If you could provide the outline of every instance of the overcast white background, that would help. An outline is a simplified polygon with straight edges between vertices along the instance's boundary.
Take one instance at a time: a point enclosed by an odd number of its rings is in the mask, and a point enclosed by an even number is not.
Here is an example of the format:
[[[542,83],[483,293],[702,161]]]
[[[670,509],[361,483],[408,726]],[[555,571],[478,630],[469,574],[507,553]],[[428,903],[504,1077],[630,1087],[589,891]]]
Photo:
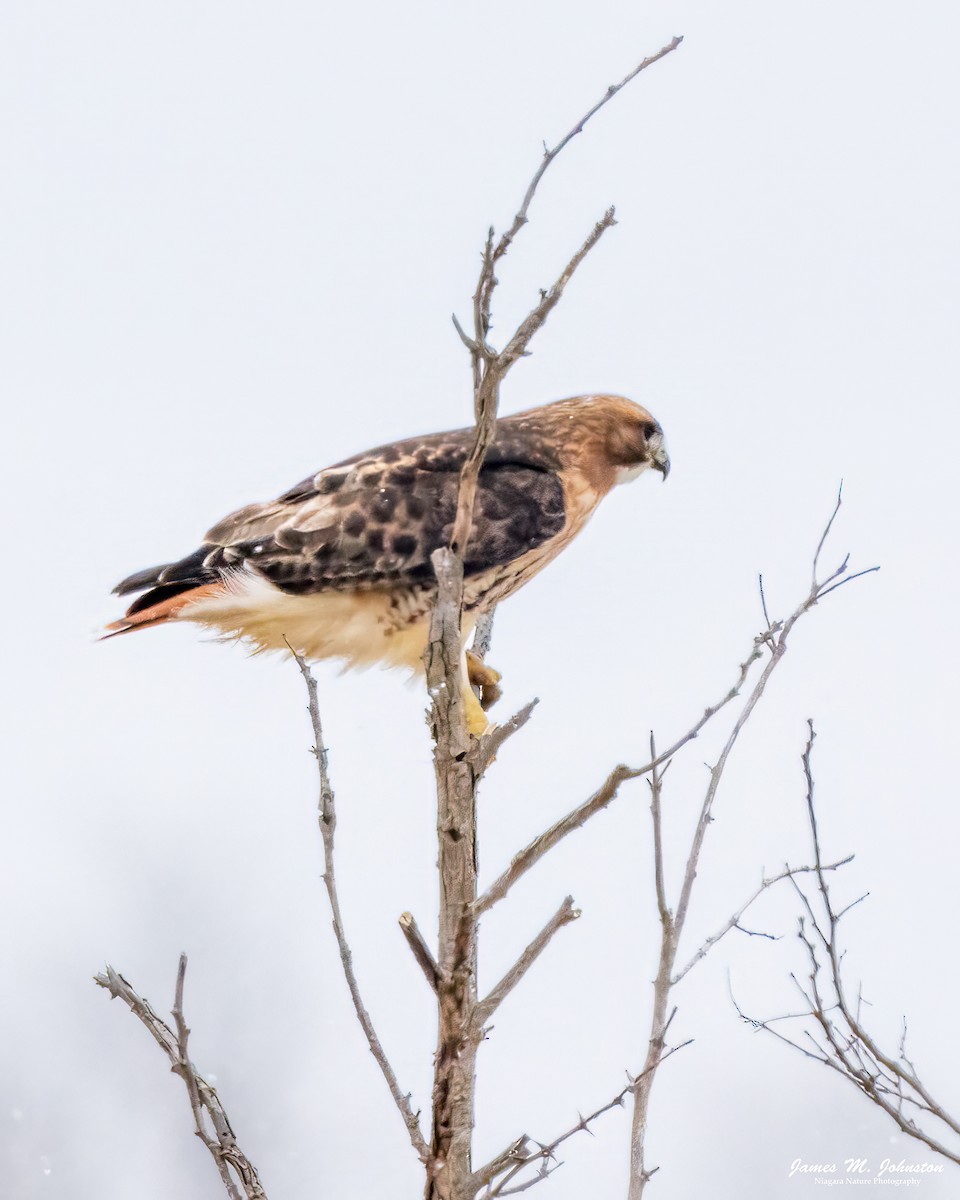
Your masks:
[[[807,857],[799,760],[808,715],[819,722],[815,764],[826,853],[857,852],[837,895],[872,894],[848,921],[850,980],[862,979],[875,1029],[892,1041],[909,1013],[913,1057],[944,1101],[959,1109],[956,753],[958,188],[956,6],[945,2],[526,3],[437,4],[5,2],[0,37],[4,582],[4,750],[0,1193],[25,1200],[217,1197],[222,1185],[192,1130],[185,1092],[142,1027],[90,980],[108,959],[166,1012],[180,950],[190,953],[187,999],[196,1062],[216,1083],[272,1200],[418,1196],[420,1171],[352,1014],[326,912],[304,691],[292,664],[206,643],[188,626],[95,644],[95,630],[120,611],[108,590],[125,573],[189,552],[214,519],[367,445],[469,421],[469,373],[449,313],[467,315],[485,226],[511,217],[541,151],[638,60],[681,32],[685,45],[634,83],[556,163],[500,276],[495,334],[509,330],[611,201],[619,216],[505,389],[504,412],[591,389],[620,391],[645,403],[664,424],[675,468],[666,486],[648,477],[610,497],[578,543],[499,612],[492,661],[505,672],[504,713],[539,694],[536,720],[502,754],[482,790],[482,873],[488,882],[520,844],[587,795],[616,761],[642,762],[650,728],[666,743],[727,689],[761,622],[755,576],[762,570],[774,616],[790,610],[806,590],[811,553],[843,476],[846,501],[829,554],[883,571],[837,594],[803,621],[720,791],[691,914],[688,951],[724,920],[768,868]],[[546,1140],[613,1095],[643,1060],[656,944],[647,791],[639,782],[531,874],[483,924],[482,979],[491,983],[569,890],[583,911],[503,1007],[480,1058],[478,1160],[525,1132]],[[744,1007],[765,1016],[793,1007],[794,902],[785,890],[751,918],[784,940],[730,938],[684,983],[671,1036],[696,1039],[657,1078],[649,1140],[656,1198],[814,1196],[812,1180],[786,1177],[792,1160],[935,1161],[832,1075],[740,1024],[728,999],[727,972]],[[358,975],[403,1085],[427,1108],[435,1022],[424,983],[395,925],[406,908],[428,929],[436,914],[432,780],[422,692],[380,672],[343,678],[324,666],[319,684],[340,811],[338,871]],[[628,1116],[617,1111],[564,1149],[565,1166],[535,1194],[560,1200],[625,1194]],[[717,738],[698,741],[667,777],[672,884]],[[951,1166],[914,1190],[927,1200],[959,1194]]]

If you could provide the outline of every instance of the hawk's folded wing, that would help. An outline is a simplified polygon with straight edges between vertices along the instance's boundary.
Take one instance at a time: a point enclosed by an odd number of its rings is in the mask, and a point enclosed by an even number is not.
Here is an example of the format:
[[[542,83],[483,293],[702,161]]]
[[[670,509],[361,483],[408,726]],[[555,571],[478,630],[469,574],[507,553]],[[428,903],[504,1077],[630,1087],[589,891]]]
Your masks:
[[[120,594],[151,588],[133,604],[128,615],[145,610],[170,597],[223,580],[236,570],[252,570],[288,594],[430,585],[433,575],[430,554],[450,540],[458,496],[460,472],[475,433],[471,429],[386,445],[321,471],[269,503],[248,505],[214,525],[197,551],[176,563],[135,573],[116,587]],[[465,555],[466,577],[506,565],[560,533],[565,523],[564,491],[557,461],[548,448],[517,429],[499,436],[480,471],[472,528]]]

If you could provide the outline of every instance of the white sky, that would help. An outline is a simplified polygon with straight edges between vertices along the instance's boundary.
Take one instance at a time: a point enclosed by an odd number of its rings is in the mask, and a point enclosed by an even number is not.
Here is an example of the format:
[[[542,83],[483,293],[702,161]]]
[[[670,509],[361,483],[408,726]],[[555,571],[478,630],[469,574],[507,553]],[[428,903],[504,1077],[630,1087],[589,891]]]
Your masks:
[[[914,1060],[957,1110],[955,1023],[957,548],[957,6],[943,2],[527,4],[85,3],[7,1],[0,15],[0,340],[5,409],[7,799],[0,849],[3,1049],[0,1067],[0,1174],[18,1200],[217,1196],[220,1181],[192,1133],[185,1094],[141,1026],[89,981],[106,959],[167,1011],[180,950],[190,953],[187,999],[197,1066],[212,1075],[273,1200],[419,1195],[419,1168],[352,1016],[325,910],[304,693],[292,665],[205,644],[187,627],[96,645],[93,632],[118,612],[108,589],[127,572],[190,551],[212,521],[364,446],[469,420],[469,370],[448,315],[467,312],[485,225],[511,217],[546,139],[554,141],[607,86],[678,32],[684,47],[632,85],[556,163],[501,274],[496,331],[509,329],[611,201],[620,216],[505,389],[504,412],[585,390],[619,390],[645,403],[665,425],[675,469],[666,487],[647,477],[611,497],[578,544],[500,611],[492,661],[506,673],[505,713],[540,695],[535,721],[501,756],[482,793],[482,865],[488,881],[527,838],[588,794],[616,761],[642,762],[650,727],[666,742],[726,689],[758,628],[757,571],[778,616],[802,596],[813,548],[842,476],[846,502],[830,552],[883,571],[839,594],[804,621],[720,793],[691,916],[690,952],[772,868],[807,857],[798,758],[808,714],[819,722],[816,768],[826,853],[858,852],[839,894],[873,893],[849,920],[851,980],[862,979],[877,1030],[893,1039],[908,1012]],[[533,873],[483,925],[482,977],[491,982],[569,890],[583,910],[502,1009],[480,1058],[479,1160],[524,1131],[546,1140],[610,1097],[643,1059],[656,937],[646,790],[639,783]],[[649,1153],[661,1167],[650,1196],[776,1199],[817,1194],[812,1180],[786,1177],[791,1160],[932,1159],[830,1075],[740,1025],[727,998],[727,970],[744,1006],[766,1015],[794,1006],[787,973],[801,964],[793,937],[727,941],[685,983],[672,1035],[697,1041],[663,1068],[655,1093]],[[394,923],[407,908],[429,929],[436,910],[430,757],[421,692],[384,673],[340,677],[318,673],[338,800],[340,884],[359,977],[404,1086],[427,1108],[434,1023],[426,989]],[[535,1194],[561,1199],[624,1194],[628,1119],[618,1112],[566,1148],[564,1168]],[[717,740],[705,738],[672,769],[668,797],[673,882]],[[795,907],[786,891],[755,914],[752,925],[790,935]],[[926,1200],[958,1194],[951,1169],[915,1189]]]

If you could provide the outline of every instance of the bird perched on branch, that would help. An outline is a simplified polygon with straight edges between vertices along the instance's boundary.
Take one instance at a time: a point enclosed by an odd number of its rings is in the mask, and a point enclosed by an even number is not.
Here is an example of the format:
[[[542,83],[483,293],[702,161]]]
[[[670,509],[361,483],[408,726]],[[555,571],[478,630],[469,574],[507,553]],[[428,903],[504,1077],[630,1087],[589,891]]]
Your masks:
[[[117,594],[142,593],[105,636],[137,631],[175,620],[191,620],[260,650],[295,650],[310,659],[339,659],[349,668],[375,664],[421,671],[436,587],[430,555],[450,540],[457,504],[461,469],[475,439],[473,428],[389,443],[319,471],[271,502],[250,504],[226,517],[210,530],[197,550],[176,562],[135,572],[114,589]],[[587,395],[559,401],[497,420],[495,438],[480,471],[471,528],[464,555],[463,638],[468,637],[478,617],[521,587],[572,540],[610,489],[652,467],[666,478],[670,467],[661,427],[644,408],[618,395]],[[477,659],[464,654],[463,684],[469,731],[479,735],[487,726],[485,714],[470,685],[492,692],[500,676]]]

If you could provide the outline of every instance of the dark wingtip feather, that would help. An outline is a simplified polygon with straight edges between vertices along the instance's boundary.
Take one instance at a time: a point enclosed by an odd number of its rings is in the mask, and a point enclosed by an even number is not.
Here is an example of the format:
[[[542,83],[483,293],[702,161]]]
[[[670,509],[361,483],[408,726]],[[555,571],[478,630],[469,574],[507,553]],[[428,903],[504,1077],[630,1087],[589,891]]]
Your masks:
[[[123,595],[144,590],[151,587],[173,583],[187,583],[194,585],[208,581],[215,577],[215,572],[204,570],[204,563],[211,550],[211,545],[204,545],[189,555],[175,562],[144,569],[129,576],[120,582],[113,590],[114,594]]]

